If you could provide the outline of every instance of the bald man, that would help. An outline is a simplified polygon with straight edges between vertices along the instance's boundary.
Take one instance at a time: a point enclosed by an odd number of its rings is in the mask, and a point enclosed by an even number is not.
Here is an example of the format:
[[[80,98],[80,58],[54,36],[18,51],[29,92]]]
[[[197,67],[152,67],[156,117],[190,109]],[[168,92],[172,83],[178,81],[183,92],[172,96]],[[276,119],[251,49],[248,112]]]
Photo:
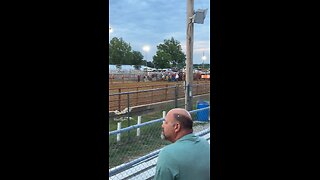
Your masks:
[[[162,131],[161,135],[162,139],[165,139],[173,143],[161,149],[158,157],[156,169],[155,180],[210,180],[210,147],[208,142],[204,139],[197,136],[193,134],[193,121],[191,116],[189,112],[184,109],[180,108],[175,108],[168,112],[162,125]]]

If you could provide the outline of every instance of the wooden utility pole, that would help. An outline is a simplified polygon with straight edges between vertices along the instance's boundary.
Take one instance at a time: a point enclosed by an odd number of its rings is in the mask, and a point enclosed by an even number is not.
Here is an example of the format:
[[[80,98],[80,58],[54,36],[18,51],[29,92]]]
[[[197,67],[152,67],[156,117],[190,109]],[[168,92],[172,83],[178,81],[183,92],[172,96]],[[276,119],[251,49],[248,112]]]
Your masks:
[[[185,74],[186,72],[186,77],[185,82],[186,80],[185,86],[186,84],[185,91],[185,109],[189,111],[192,110],[192,93],[193,73],[193,44],[194,28],[194,24],[192,20],[192,18],[194,14],[194,0],[187,0],[187,18],[186,23],[187,27],[186,34],[186,69]]]

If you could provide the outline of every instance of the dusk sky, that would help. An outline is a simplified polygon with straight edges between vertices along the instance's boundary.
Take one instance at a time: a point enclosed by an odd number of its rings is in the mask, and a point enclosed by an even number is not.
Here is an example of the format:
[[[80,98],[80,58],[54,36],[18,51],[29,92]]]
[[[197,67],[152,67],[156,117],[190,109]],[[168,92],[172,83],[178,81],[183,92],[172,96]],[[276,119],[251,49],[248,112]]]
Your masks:
[[[109,25],[112,29],[112,32],[109,32],[109,41],[114,37],[122,38],[125,42],[130,43],[132,50],[140,51],[142,54],[148,61],[152,61],[152,57],[156,54],[157,49],[157,45],[164,42],[164,39],[169,39],[172,37],[180,42],[182,46],[182,50],[185,54],[186,44],[186,32],[187,0],[109,0]],[[205,24],[194,24],[194,38],[193,61],[194,64],[201,64],[203,53],[206,57],[205,64],[210,63],[210,4],[209,0],[194,0],[194,10],[203,9],[208,9],[204,23]],[[144,45],[150,46],[150,49],[148,53],[143,50]]]

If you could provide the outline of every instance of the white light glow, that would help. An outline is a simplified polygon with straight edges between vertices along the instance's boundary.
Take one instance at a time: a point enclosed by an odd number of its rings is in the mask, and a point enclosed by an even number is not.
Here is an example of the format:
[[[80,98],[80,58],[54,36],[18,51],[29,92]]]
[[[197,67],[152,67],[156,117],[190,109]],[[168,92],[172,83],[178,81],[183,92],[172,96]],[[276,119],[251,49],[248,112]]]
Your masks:
[[[144,47],[143,45],[143,49],[146,53],[147,52],[150,50],[150,46],[146,45]]]
[[[202,56],[202,60],[206,60],[206,56]]]

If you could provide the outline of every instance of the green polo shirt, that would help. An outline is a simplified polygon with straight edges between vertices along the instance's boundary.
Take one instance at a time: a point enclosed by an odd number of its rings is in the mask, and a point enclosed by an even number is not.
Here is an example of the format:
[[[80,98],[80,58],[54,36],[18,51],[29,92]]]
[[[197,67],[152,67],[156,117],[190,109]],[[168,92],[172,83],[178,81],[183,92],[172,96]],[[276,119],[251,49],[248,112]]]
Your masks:
[[[210,180],[210,145],[204,138],[200,138],[192,133],[182,137],[174,143],[168,145],[161,150],[158,157],[156,169],[155,180],[179,180],[177,179],[186,180]]]

